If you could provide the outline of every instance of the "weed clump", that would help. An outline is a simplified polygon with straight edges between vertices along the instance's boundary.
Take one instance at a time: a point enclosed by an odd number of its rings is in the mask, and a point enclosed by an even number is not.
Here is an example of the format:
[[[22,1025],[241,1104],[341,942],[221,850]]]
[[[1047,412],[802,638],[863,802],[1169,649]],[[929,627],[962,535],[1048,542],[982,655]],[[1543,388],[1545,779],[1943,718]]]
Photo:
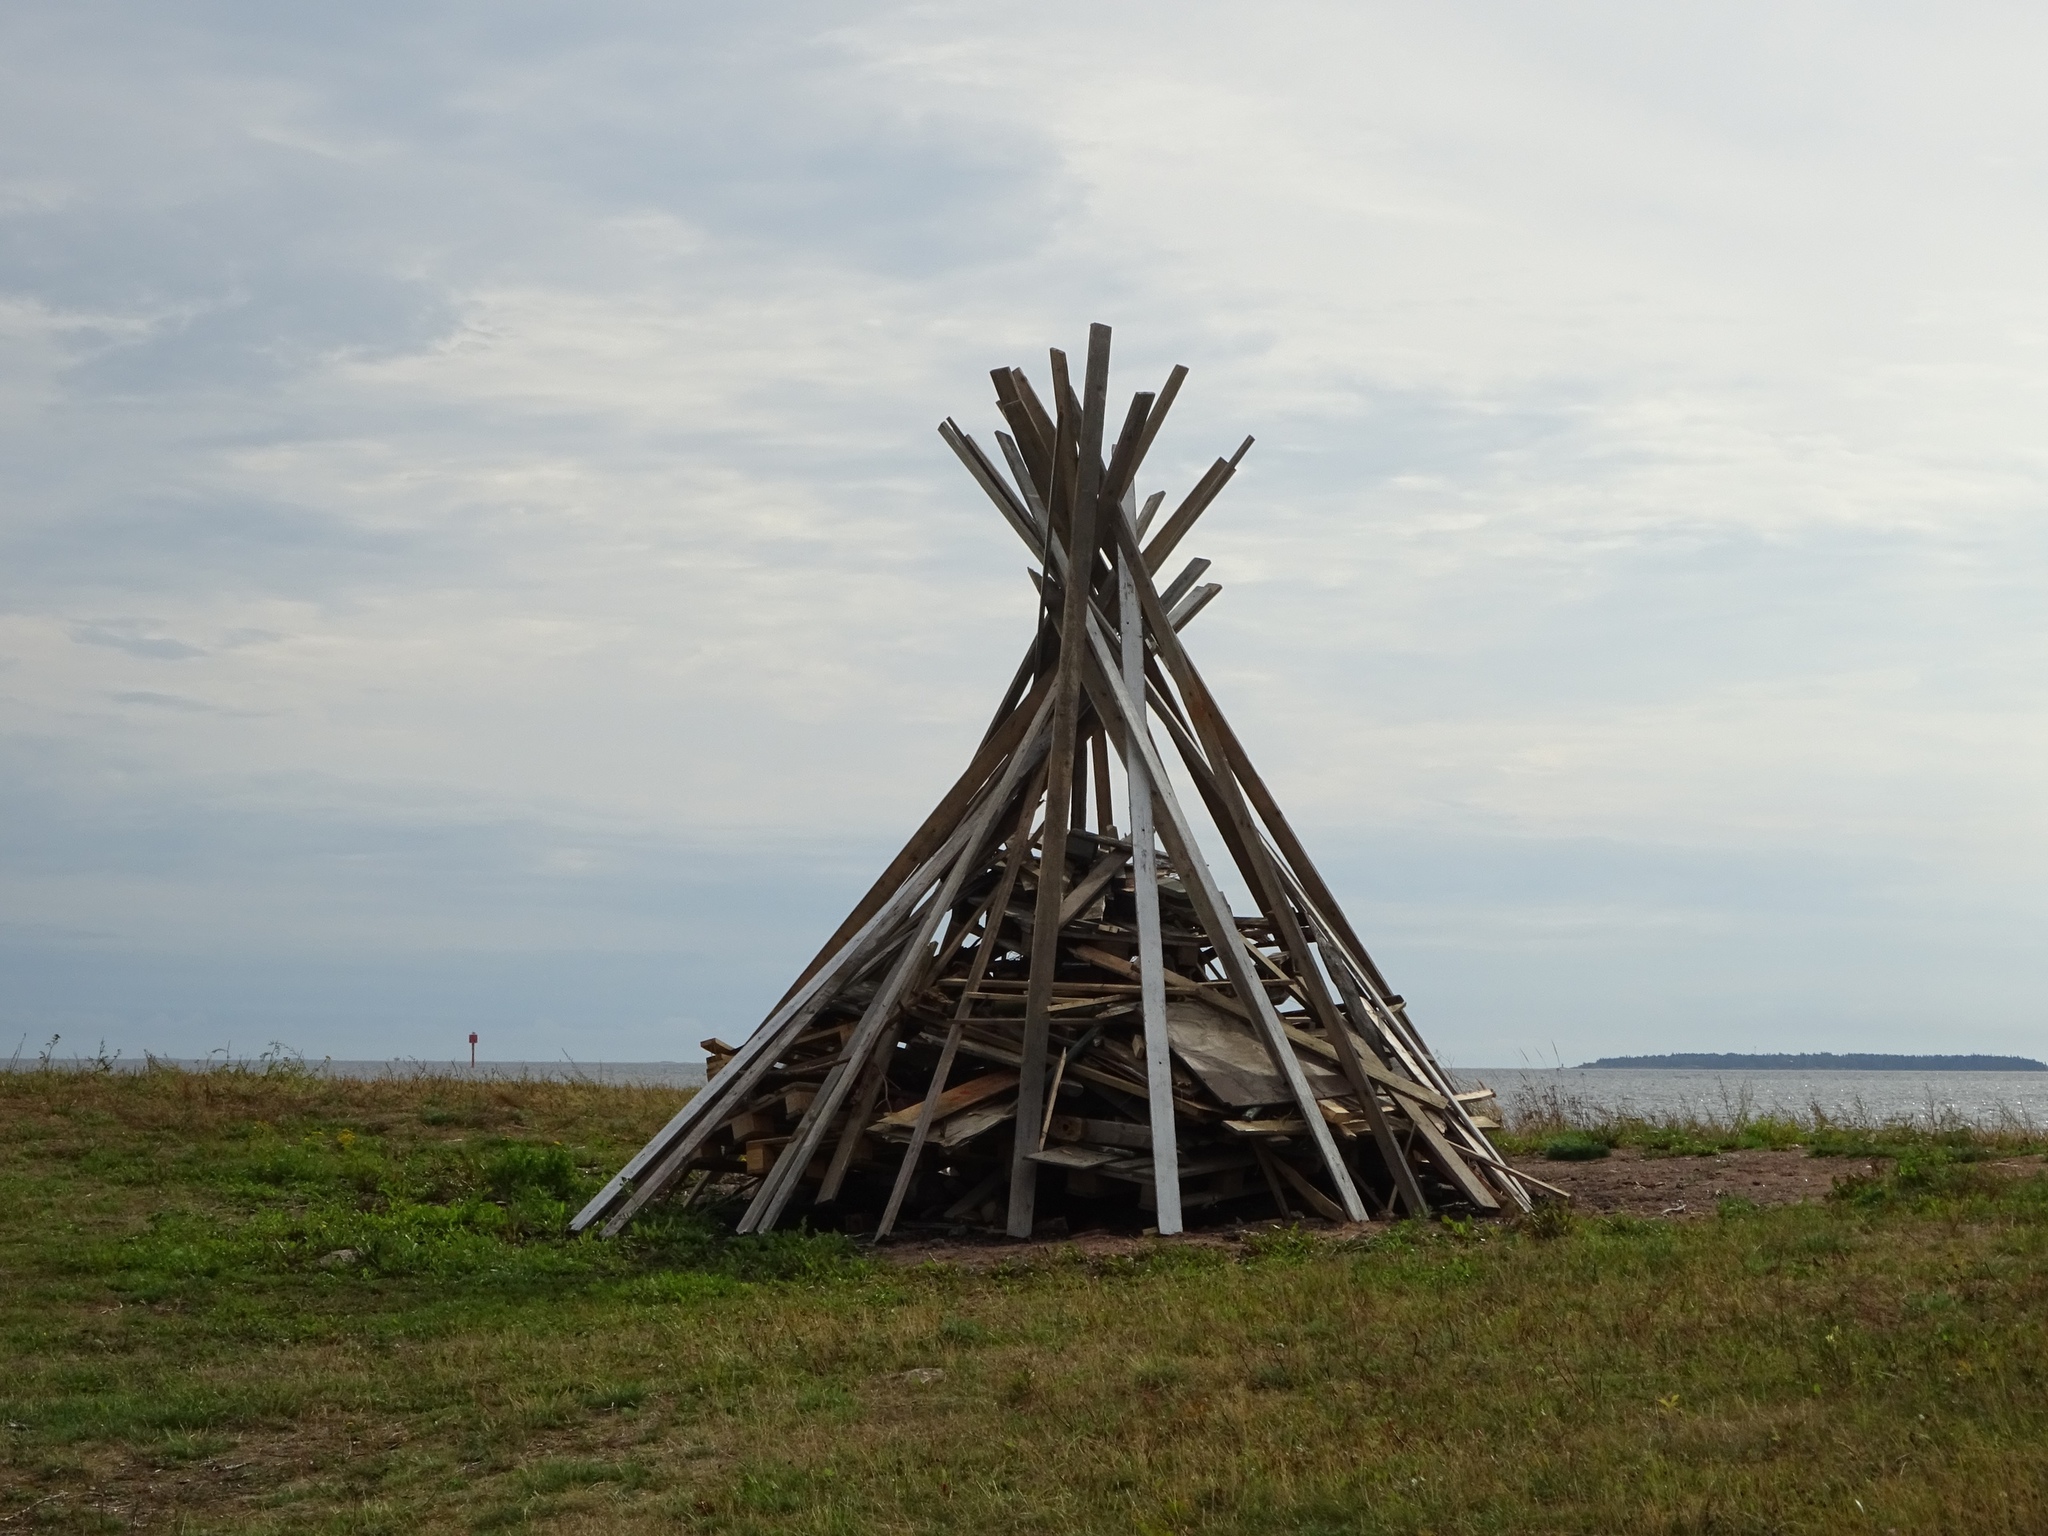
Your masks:
[[[498,1200],[512,1202],[540,1195],[566,1202],[583,1192],[584,1181],[571,1154],[558,1143],[543,1145],[526,1142],[511,1142],[486,1158],[481,1171],[484,1184]]]
[[[1573,1130],[1547,1139],[1542,1145],[1542,1154],[1546,1159],[1556,1161],[1591,1161],[1608,1157],[1612,1150],[1612,1142],[1589,1131]]]
[[[1577,1229],[1578,1219],[1569,1202],[1558,1199],[1540,1200],[1520,1222],[1520,1229],[1536,1240],[1546,1242],[1569,1236]]]

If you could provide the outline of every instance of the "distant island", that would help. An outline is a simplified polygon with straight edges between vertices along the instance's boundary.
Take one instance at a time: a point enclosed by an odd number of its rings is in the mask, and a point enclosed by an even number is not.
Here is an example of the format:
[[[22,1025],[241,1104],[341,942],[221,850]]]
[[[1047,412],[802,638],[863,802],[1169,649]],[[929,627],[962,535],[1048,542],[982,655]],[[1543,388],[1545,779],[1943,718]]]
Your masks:
[[[1675,1053],[1667,1054],[1602,1058],[1582,1064],[1585,1069],[1772,1070],[1906,1071],[2048,1071],[2048,1063],[2029,1058],[1997,1055],[1908,1055],[1865,1053],[1746,1054],[1742,1053]]]

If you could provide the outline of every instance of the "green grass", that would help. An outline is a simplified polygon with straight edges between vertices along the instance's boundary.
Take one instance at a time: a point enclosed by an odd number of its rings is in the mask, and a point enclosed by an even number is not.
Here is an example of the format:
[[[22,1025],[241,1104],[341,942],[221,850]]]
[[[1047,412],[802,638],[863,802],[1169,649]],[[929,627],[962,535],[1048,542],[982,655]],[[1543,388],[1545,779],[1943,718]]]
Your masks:
[[[349,1083],[274,1071],[0,1076],[0,1517],[5,1531],[370,1532],[1494,1532],[2039,1531],[2048,1527],[2048,1183],[1988,1165],[2001,1144],[1923,1139],[1819,1205],[1764,1211],[1731,1200],[1717,1218],[1686,1223],[1576,1219],[1551,1207],[1520,1224],[1414,1224],[1345,1243],[1283,1230],[1224,1248],[1165,1245],[1111,1262],[1066,1256],[980,1274],[880,1265],[835,1236],[727,1237],[713,1222],[667,1219],[612,1245],[564,1237],[566,1212],[675,1107],[671,1093],[570,1084]]]

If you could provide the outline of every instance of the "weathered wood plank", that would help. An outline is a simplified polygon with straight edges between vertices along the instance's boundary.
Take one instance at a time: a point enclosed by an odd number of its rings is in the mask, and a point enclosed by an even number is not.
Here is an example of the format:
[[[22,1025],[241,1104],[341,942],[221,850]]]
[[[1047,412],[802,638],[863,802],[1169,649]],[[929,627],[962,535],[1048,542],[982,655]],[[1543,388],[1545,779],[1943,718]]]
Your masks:
[[[1242,1000],[1247,1001],[1304,1115],[1349,1219],[1367,1220],[1365,1208],[1271,1004],[1251,973],[1241,938],[1179,806],[1138,711],[1120,681],[1104,637],[1092,624],[1087,633],[1135,756],[1145,756],[1162,835],[1200,921]],[[1134,584],[1149,627],[1155,634],[1167,628],[1148,574],[1139,571],[1134,539],[1123,529],[1128,544],[1122,555],[1132,564]]]

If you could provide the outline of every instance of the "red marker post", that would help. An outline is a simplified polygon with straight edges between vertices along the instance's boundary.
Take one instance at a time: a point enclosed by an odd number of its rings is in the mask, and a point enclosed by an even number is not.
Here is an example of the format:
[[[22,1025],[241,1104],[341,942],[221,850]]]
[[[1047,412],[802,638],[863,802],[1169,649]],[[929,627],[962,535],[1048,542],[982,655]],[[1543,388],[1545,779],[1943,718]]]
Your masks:
[[[471,1064],[473,1068],[476,1064],[476,1048],[478,1041],[478,1034],[472,1030],[468,1037],[471,1053]]]

